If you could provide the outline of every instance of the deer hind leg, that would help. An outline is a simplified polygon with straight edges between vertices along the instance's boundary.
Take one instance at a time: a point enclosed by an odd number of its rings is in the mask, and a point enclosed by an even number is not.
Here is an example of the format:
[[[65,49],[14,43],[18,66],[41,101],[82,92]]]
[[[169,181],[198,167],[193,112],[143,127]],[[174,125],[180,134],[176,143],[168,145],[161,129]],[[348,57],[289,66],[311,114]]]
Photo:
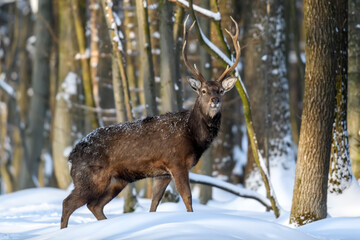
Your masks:
[[[86,204],[87,200],[84,196],[81,196],[77,190],[78,189],[74,189],[71,193],[63,202],[63,207],[61,221],[61,229],[66,228],[68,225],[68,221],[70,217],[71,214],[77,209],[82,206]]]
[[[103,210],[105,205],[110,202],[113,198],[117,196],[128,183],[126,181],[118,179],[112,177],[109,185],[106,192],[98,198],[88,202],[87,206],[88,208],[98,220],[102,220],[107,218],[104,214]]]
[[[190,186],[189,177],[189,172],[185,169],[177,169],[171,172],[173,176],[176,188],[182,198],[188,212],[193,212],[192,203],[192,198]]]
[[[169,177],[165,177],[159,178],[154,179],[154,181],[152,189],[152,200],[150,210],[150,212],[155,212],[164,193],[166,188],[171,180],[171,179],[170,175]]]

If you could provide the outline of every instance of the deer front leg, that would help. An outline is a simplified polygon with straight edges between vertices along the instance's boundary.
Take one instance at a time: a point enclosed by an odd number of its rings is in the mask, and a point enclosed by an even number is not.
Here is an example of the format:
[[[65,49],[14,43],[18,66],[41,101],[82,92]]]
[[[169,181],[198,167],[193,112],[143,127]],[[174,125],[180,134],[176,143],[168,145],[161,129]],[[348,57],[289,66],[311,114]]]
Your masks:
[[[152,189],[152,200],[150,210],[150,212],[155,212],[164,193],[166,188],[171,180],[171,179],[170,175],[169,177],[155,178],[154,181]]]
[[[182,198],[188,212],[193,212],[192,203],[192,198],[190,186],[189,177],[189,172],[186,170],[188,169],[177,169],[172,172],[176,188]]]

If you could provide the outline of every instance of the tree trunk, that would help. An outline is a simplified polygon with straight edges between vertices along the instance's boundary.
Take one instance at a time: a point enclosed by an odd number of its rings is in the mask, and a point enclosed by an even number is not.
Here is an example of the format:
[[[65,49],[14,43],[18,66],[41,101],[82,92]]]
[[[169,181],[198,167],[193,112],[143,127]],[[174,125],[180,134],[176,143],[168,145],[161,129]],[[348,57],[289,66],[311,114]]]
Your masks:
[[[72,1],[72,14],[76,32],[78,48],[80,54],[81,72],[85,98],[85,105],[91,108],[95,107],[93,96],[92,83],[89,58],[86,54],[87,49],[84,30],[80,13],[80,11],[85,9],[81,7],[78,1]],[[93,112],[88,112],[86,118],[89,118],[91,124],[91,128],[94,129],[98,128],[99,126],[96,116]]]
[[[36,39],[34,61],[32,75],[32,88],[34,92],[30,102],[28,124],[26,135],[26,143],[28,151],[32,174],[37,177],[39,171],[40,157],[42,152],[44,136],[44,127],[46,111],[49,109],[50,81],[50,61],[52,38],[49,28],[52,26],[52,1],[50,0],[39,1],[39,9],[36,17],[35,32]]]
[[[262,0],[255,1],[251,0],[247,0],[244,9],[244,21],[245,23],[244,30],[247,34],[245,44],[247,46],[244,50],[244,83],[249,94],[252,111],[252,117],[254,128],[258,137],[258,143],[260,154],[264,155],[265,144],[266,116],[266,107],[267,107],[265,95],[266,87],[265,81],[266,75],[266,65],[263,56],[266,56],[266,48],[265,35],[263,34],[266,24],[266,1]],[[262,185],[262,181],[260,176],[259,171],[256,167],[251,147],[251,142],[249,141],[247,157],[249,157],[245,171],[245,186],[253,190],[257,190]]]
[[[267,151],[270,173],[270,178],[273,184],[276,193],[280,193],[278,198],[279,202],[286,210],[290,210],[291,206],[291,195],[285,193],[293,192],[293,181],[295,173],[295,157],[294,144],[292,139],[291,120],[290,122],[289,88],[288,75],[286,63],[286,41],[285,37],[286,33],[286,25],[284,13],[285,11],[285,0],[273,0],[269,1],[270,9],[268,16],[268,21],[266,29],[267,43],[267,56],[265,61],[268,71],[264,74],[268,76],[267,89],[268,98],[267,119],[268,131],[267,140]],[[286,181],[283,179],[289,179]]]
[[[173,28],[172,23],[173,4],[168,1],[163,1],[163,2],[160,8],[160,54],[160,70],[161,92],[161,107],[162,113],[178,111],[177,99],[176,95],[175,86],[177,83],[176,74],[175,76],[177,66],[175,65],[174,50]]]
[[[71,0],[67,0],[65,1],[58,1],[59,21],[59,43],[58,47],[59,55],[58,77],[59,81],[58,93],[56,98],[55,109],[52,128],[52,133],[53,137],[52,142],[54,169],[57,181],[60,188],[65,189],[67,188],[71,181],[69,173],[69,168],[67,161],[66,150],[72,147],[73,141],[71,131],[72,133],[72,118],[70,110],[69,99],[74,92],[69,93],[65,91],[70,89],[67,84],[75,84],[74,80],[78,76],[75,74],[77,65],[74,57],[76,53],[74,42],[76,42],[76,38],[74,25],[71,16],[72,12],[71,7]]]
[[[144,90],[145,95],[146,111],[148,116],[152,116],[157,115],[158,111],[157,108],[155,92],[155,80],[153,63],[151,51],[150,33],[149,28],[148,21],[147,0],[136,0],[136,4],[138,20],[138,28],[139,32],[138,34],[139,38],[140,60],[139,78]]]
[[[178,109],[183,109],[183,93],[182,89],[183,89],[182,83],[181,72],[181,67],[180,59],[182,47],[182,33],[183,25],[184,13],[184,9],[181,7],[177,7],[175,14],[174,30],[173,31],[174,34],[175,52],[174,56],[175,60],[175,64],[177,67],[175,68],[176,72],[175,74],[176,80],[176,84],[177,88],[175,89],[177,92],[176,96],[177,96]]]
[[[337,6],[336,5],[337,10],[336,23],[337,27],[336,36],[337,69],[336,78],[336,100],[333,133],[333,140],[331,150],[329,181],[328,189],[330,193],[335,193],[340,194],[351,184],[352,174],[350,164],[347,124],[347,86],[348,78],[347,80],[348,58],[347,54],[348,44],[348,28],[347,30],[348,22],[347,23],[348,16],[348,0],[339,0]]]
[[[200,71],[205,79],[211,79],[212,75],[211,56],[204,48],[200,47]],[[205,175],[212,176],[213,171],[213,167],[212,146],[203,154],[201,161],[201,166],[200,168],[201,174]],[[200,185],[200,194],[199,199],[201,204],[205,204],[212,199],[212,187],[205,185]],[[200,18],[200,25],[202,30],[205,35],[209,37],[211,32],[210,20],[206,18]],[[206,9],[210,9],[210,1],[202,1],[200,6]]]
[[[349,12],[348,10],[349,23],[348,28],[349,26],[348,37],[349,42],[348,57],[348,77],[349,81],[348,96],[348,126],[349,134],[350,156],[355,177],[358,179],[360,178],[360,30],[359,26],[360,20],[360,0],[349,0]]]
[[[124,13],[123,28],[125,35],[126,60],[127,64],[126,65],[126,69],[130,90],[131,99],[134,109],[135,120],[141,117],[143,113],[142,108],[138,108],[141,104],[145,105],[145,102],[141,103],[140,100],[140,95],[144,95],[144,91],[140,91],[138,80],[136,76],[137,71],[139,65],[136,58],[137,54],[139,54],[137,38],[137,33],[138,31],[137,26],[135,2],[134,0],[130,0],[128,1],[124,1]]]
[[[335,37],[334,5],[323,1],[315,0],[306,0],[304,5],[305,13],[305,29],[307,33],[305,50],[306,56],[305,81],[304,106],[303,110],[297,163],[290,222],[296,225],[303,225],[326,217],[327,211],[327,190],[332,134],[332,127],[334,116],[335,84],[335,72],[336,68],[335,53],[336,46]]]

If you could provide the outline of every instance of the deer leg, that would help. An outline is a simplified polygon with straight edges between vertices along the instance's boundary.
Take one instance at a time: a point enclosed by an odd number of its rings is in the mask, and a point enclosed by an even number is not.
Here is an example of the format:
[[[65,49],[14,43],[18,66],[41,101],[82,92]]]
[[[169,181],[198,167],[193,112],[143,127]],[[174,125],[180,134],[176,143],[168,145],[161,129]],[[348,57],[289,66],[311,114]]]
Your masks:
[[[92,201],[87,204],[88,209],[92,212],[95,217],[99,220],[107,219],[103,211],[104,206],[108,203],[121,192],[123,188],[127,185],[127,182],[122,180],[118,180],[114,178],[112,178],[109,186],[107,191],[102,195],[98,198]]]
[[[87,203],[87,199],[78,193],[77,192],[75,188],[70,195],[63,201],[63,208],[61,220],[61,229],[66,228],[68,225],[68,221],[71,214],[77,209]]]
[[[152,200],[150,210],[150,212],[156,212],[156,210],[164,193],[166,188],[171,180],[171,179],[170,175],[169,177],[155,178],[154,181],[152,189]]]
[[[182,198],[188,212],[193,212],[192,203],[192,197],[190,187],[189,176],[189,172],[186,170],[181,170],[177,169],[177,170],[172,172],[172,173],[175,183],[176,188]]]

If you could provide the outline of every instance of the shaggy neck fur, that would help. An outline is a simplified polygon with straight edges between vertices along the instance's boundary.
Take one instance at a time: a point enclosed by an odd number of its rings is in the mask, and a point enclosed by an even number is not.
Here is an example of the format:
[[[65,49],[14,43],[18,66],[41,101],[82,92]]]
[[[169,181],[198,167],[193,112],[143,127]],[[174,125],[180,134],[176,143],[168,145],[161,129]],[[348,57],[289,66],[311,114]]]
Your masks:
[[[200,104],[196,101],[193,109],[190,113],[189,122],[189,129],[193,138],[194,138],[194,143],[196,147],[197,157],[198,159],[205,150],[209,147],[211,143],[217,135],[220,127],[221,121],[221,113],[219,112],[212,118],[206,115],[201,112]]]

